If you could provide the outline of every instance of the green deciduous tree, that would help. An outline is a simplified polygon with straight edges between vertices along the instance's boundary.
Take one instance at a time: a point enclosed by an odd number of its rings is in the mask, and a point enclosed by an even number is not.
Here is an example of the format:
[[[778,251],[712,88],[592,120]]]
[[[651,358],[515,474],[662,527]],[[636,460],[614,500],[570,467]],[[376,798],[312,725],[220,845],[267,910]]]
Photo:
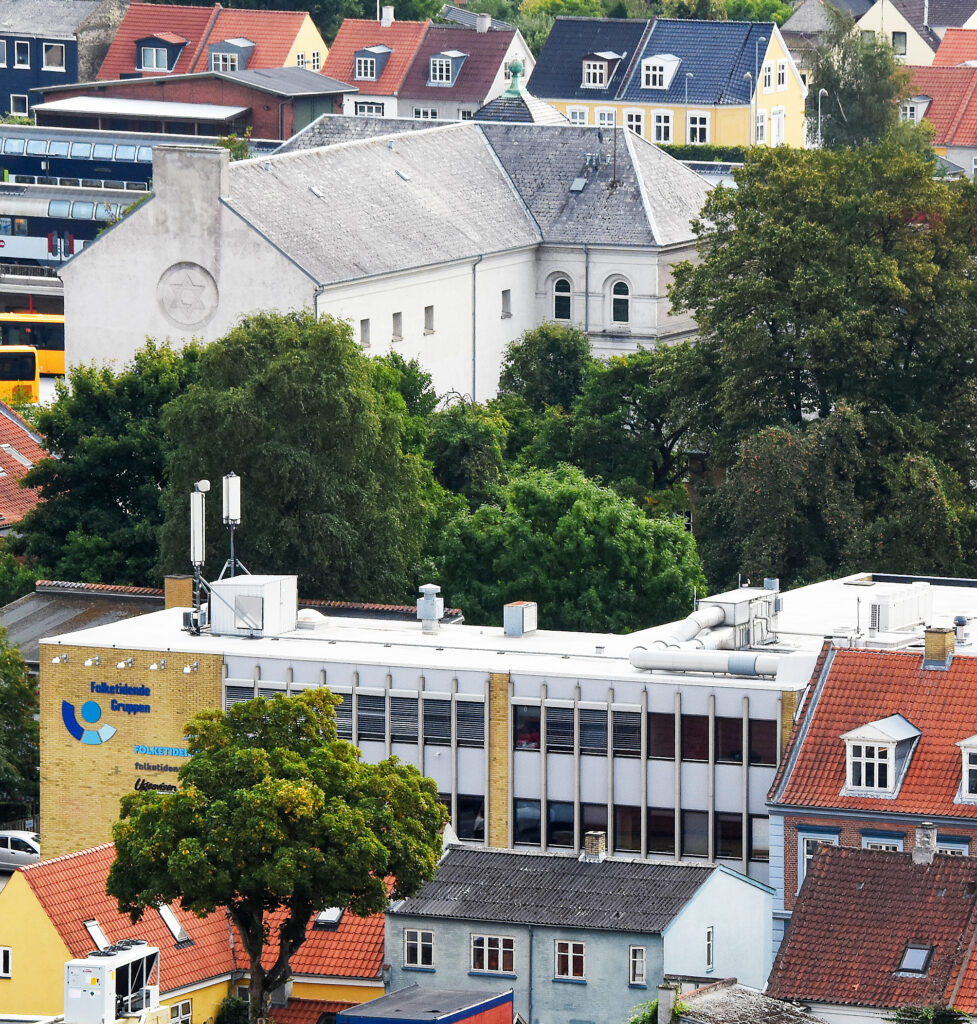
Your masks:
[[[463,495],[474,508],[494,497],[505,478],[504,452],[508,430],[508,423],[498,410],[461,399],[432,414],[428,421],[429,433],[426,454],[433,464],[435,479],[448,490]]]
[[[726,0],[727,17],[731,20],[740,21],[772,21],[781,26],[793,12],[791,5],[780,0]]]
[[[893,50],[884,39],[874,34],[863,35],[857,28],[851,15],[825,3],[825,10],[832,22],[832,27],[813,54],[811,62],[811,86],[808,93],[807,112],[809,131],[816,138],[818,125],[818,99],[820,88],[828,92],[821,100],[821,143],[829,149],[880,141],[899,119],[899,100],[908,93],[909,74],[897,64]]]
[[[271,992],[289,979],[291,957],[304,941],[312,913],[330,907],[342,907],[357,915],[381,913],[388,903],[388,880],[392,881],[394,898],[412,895],[434,873],[441,848],[440,829],[447,816],[438,801],[435,783],[392,758],[371,766],[360,761],[357,748],[336,738],[332,695],[320,688],[289,698],[259,699],[235,705],[226,716],[219,710],[200,711],[186,727],[190,758],[179,771],[181,789],[174,794],[132,793],[123,798],[120,818],[113,830],[117,853],[106,887],[135,922],[147,908],[179,900],[184,908],[203,916],[225,906],[239,933],[250,962],[250,1007],[252,1020],[266,1016]],[[269,963],[261,960],[267,942],[272,955]]]
[[[484,505],[471,514],[458,517],[447,526],[440,550],[440,578],[450,602],[461,607],[469,621],[482,624],[499,623],[505,602],[523,599],[538,602],[541,625],[547,628],[605,631],[627,631],[680,617],[692,606],[693,588],[706,585],[693,539],[679,520],[648,519],[633,502],[589,480],[578,469],[564,466],[556,470],[533,470],[512,478],[504,489],[501,505]]]
[[[28,674],[26,666],[17,648],[10,646],[5,630],[0,629],[0,819],[25,816],[30,816],[37,805],[39,794],[39,731],[35,716],[39,709],[38,695],[36,683]]]
[[[585,333],[576,328],[556,323],[545,323],[539,327],[526,332],[508,347],[501,370],[498,393],[500,398],[505,399],[511,396],[522,399],[534,413],[541,413],[546,406],[559,406],[568,411],[582,388],[585,369],[592,360],[589,339]]]
[[[304,313],[253,315],[202,353],[198,382],[167,407],[163,422],[173,441],[162,543],[164,563],[169,567],[186,567],[188,494],[197,478],[216,480],[232,470],[242,477],[243,523],[239,534],[241,558],[252,572],[298,572],[303,590],[336,598],[403,601],[412,591],[436,495],[429,467],[409,447],[404,399],[376,386],[376,369],[354,343],[349,324]],[[226,546],[220,525],[220,501],[209,502],[209,565],[217,569],[223,562]]]
[[[68,384],[59,384],[55,403],[37,413],[37,425],[55,458],[39,462],[24,476],[25,485],[40,487],[42,502],[25,517],[9,548],[43,566],[57,578],[143,585],[153,582],[159,558],[160,498],[169,445],[160,425],[161,410],[166,403],[181,393],[195,376],[200,349],[192,345],[180,352],[150,342],[120,371],[92,366],[74,367]]]

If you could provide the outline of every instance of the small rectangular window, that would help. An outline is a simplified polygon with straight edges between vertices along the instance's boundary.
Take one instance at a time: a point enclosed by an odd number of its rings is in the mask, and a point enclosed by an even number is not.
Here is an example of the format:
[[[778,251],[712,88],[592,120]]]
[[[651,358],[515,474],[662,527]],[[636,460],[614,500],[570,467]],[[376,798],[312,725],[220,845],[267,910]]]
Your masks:
[[[738,813],[716,812],[714,816],[715,838],[715,857],[720,858],[741,858],[743,853],[743,841],[742,816]]]
[[[355,62],[354,79],[367,80],[376,80],[376,62],[375,58],[371,58],[357,57]]]
[[[424,737],[425,743],[435,745],[450,745],[451,737],[451,701],[431,698],[424,698],[423,705]]]
[[[360,319],[360,336],[359,338],[361,347],[366,348],[370,347],[370,319]]]
[[[7,67],[6,40],[0,40],[0,67]]]
[[[357,734],[359,740],[385,740],[386,732],[386,718],[385,697],[381,695],[375,695],[359,693],[357,704]]]
[[[536,706],[513,705],[513,740],[515,749],[540,749],[541,723],[541,717],[540,708]]]
[[[705,947],[705,957],[706,971],[712,971],[714,968],[714,928],[710,926],[706,928]]]
[[[452,62],[450,58],[436,58],[432,57],[430,60],[430,75],[429,79],[430,83],[443,84],[451,84],[452,80]]]
[[[239,55],[235,53],[225,53],[215,52],[211,54],[211,70],[215,72],[228,72],[237,71],[239,66]]]
[[[25,41],[15,41],[15,68],[30,68],[30,49],[29,42]]]
[[[572,847],[574,839],[574,803],[565,801],[548,801],[547,808],[547,842],[549,846],[558,847]]]
[[[417,698],[390,696],[390,723],[391,740],[397,742],[416,742],[418,734],[418,702]]]
[[[555,965],[555,978],[562,979],[584,980],[585,976],[585,943],[579,942],[557,940],[555,944],[556,948]]]
[[[167,904],[160,904],[157,909],[160,916],[169,931],[177,943],[185,943],[190,941],[189,936],[177,918],[171,906]]]
[[[300,68],[305,68],[306,64],[306,58],[304,52],[296,52],[296,66]]]
[[[548,752],[559,752],[572,753],[574,749],[574,708],[552,707],[546,707],[546,744]]]
[[[715,757],[718,762],[727,763],[742,763],[743,757],[743,724],[742,719],[729,717],[716,717],[715,722]]]
[[[337,736],[342,739],[351,740],[352,736],[352,694],[336,694],[334,695],[342,698],[342,703],[335,707]]]
[[[613,717],[613,750],[615,756],[621,756],[636,757],[640,755],[641,744],[640,725],[641,721],[640,712],[633,712],[615,711]]]
[[[46,140],[30,140],[27,144],[27,153],[30,155],[44,155],[47,153],[48,143]]]
[[[647,955],[645,946],[631,946],[629,950],[629,984],[636,986],[643,986],[647,984]]]
[[[480,748],[484,746],[485,707],[483,703],[465,700],[459,700],[454,703],[456,722],[456,734],[458,746]]]
[[[25,94],[10,94],[10,114],[16,116],[28,116],[28,96]]]
[[[427,930],[404,929],[404,965],[410,967],[433,967],[433,946],[434,932]]]
[[[471,950],[470,969],[474,972],[513,974],[514,970],[514,939],[510,937],[478,934],[472,934],[471,939]]]
[[[682,856],[708,857],[708,813],[704,811],[698,811],[682,810]]]
[[[402,312],[395,312],[392,316],[392,341],[401,341],[403,338],[403,321]]]
[[[98,159],[113,160],[115,147],[111,144],[104,144],[95,144],[93,150],[93,158]]]
[[[459,795],[457,799],[458,812],[456,832],[459,839],[479,841],[484,840],[484,796]]]
[[[84,926],[90,937],[98,950],[104,949],[110,944],[107,938],[97,920],[93,919],[84,922]]]
[[[429,334],[434,333],[434,305],[429,305],[424,307],[424,330],[425,334]]]
[[[905,56],[907,51],[907,33],[895,31],[892,34],[892,49],[897,56]]]
[[[501,293],[501,319],[511,318],[512,314],[511,307],[511,289],[503,289]]]
[[[750,764],[761,766],[776,766],[778,762],[777,735],[778,731],[778,723],[774,720],[762,720],[750,719],[749,724],[749,730]]]
[[[521,845],[539,845],[541,841],[541,802],[537,799],[517,799],[513,800],[514,839],[515,843]]]
[[[413,110],[413,115],[414,119],[431,120],[438,120],[438,112],[437,108],[423,107],[415,107]]]
[[[769,861],[769,817],[760,815],[750,817],[751,834],[750,839],[750,859],[756,861]]]
[[[170,1016],[171,1024],[192,1024],[192,1002],[189,1000],[184,1000],[171,1005],[170,1010]]]
[[[665,713],[649,712],[648,717],[648,732],[649,758],[675,759],[675,716],[671,713]]]
[[[588,108],[569,108],[569,120],[572,125],[585,126],[588,122]]]
[[[92,155],[92,144],[88,143],[71,143],[70,153],[71,159],[89,159]]]
[[[681,760],[686,761],[707,761],[709,748],[709,718],[705,715],[681,715]]]
[[[640,852],[641,817],[641,808],[634,806],[615,805],[614,810],[615,829],[614,844],[616,850],[624,852]]]
[[[581,753],[601,755],[607,755],[607,710],[580,708],[579,713],[579,744]]]
[[[10,947],[0,947],[0,978],[12,978],[12,952]]]
[[[647,817],[648,852],[652,854],[662,854],[673,855],[675,850],[675,825],[674,810],[670,808],[648,808]]]
[[[314,71],[319,71],[321,68],[321,51],[317,50],[311,52],[310,68]]]
[[[43,70],[56,71],[65,71],[65,48],[64,44],[58,43],[43,43],[42,49],[43,63]]]
[[[777,86],[778,90],[785,89],[787,84],[787,64],[786,60],[780,60],[777,64]]]

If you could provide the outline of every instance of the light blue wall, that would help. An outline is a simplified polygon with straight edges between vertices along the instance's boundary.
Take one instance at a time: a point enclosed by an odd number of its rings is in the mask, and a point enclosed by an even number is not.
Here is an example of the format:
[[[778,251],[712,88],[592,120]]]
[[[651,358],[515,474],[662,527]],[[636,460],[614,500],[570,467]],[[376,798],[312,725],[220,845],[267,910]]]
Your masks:
[[[671,976],[720,979],[734,977],[747,986],[762,990],[772,965],[772,897],[769,889],[725,869],[716,869],[664,932],[664,972]],[[713,930],[713,968],[708,970],[706,959],[706,933],[710,926]]]
[[[663,980],[661,936],[655,935],[538,927],[506,926],[387,914],[385,932],[385,961],[391,965],[387,992],[416,984],[437,989],[466,989],[479,996],[513,988],[515,1009],[532,1024],[626,1024],[633,1007],[657,996],[656,987]],[[470,974],[470,941],[472,933],[514,937],[514,975]],[[558,939],[586,942],[585,983],[555,981],[555,943]],[[404,928],[420,928],[434,931],[434,970],[404,969]],[[644,945],[647,951],[647,988],[629,986],[629,946]],[[530,955],[532,959],[532,1011],[530,1020]]]

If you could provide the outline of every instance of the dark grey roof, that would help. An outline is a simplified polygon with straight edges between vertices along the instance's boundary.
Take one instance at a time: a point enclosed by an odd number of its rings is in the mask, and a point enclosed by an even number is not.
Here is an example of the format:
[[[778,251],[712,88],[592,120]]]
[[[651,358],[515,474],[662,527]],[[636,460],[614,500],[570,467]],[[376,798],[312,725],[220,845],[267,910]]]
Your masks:
[[[553,106],[525,92],[514,93],[507,91],[483,106],[474,115],[475,121],[484,121],[523,124],[569,124],[568,119]]]
[[[444,20],[467,28],[476,29],[478,22],[478,13],[474,11],[444,3],[439,13],[439,17]],[[515,27],[504,21],[492,18],[490,24],[490,31],[515,31]]]
[[[324,114],[279,147],[276,152],[281,154],[299,150],[313,149],[356,140],[425,129],[437,124],[452,124],[457,122],[420,120],[404,118],[380,118],[357,116]]]
[[[544,241],[580,244],[666,245],[692,239],[690,224],[704,205],[709,186],[694,173],[650,143],[621,128],[615,130],[569,126],[542,126],[481,123],[481,127],[497,156],[539,226]],[[572,192],[570,187],[578,177],[587,181],[582,190]]]
[[[79,26],[99,5],[93,0],[0,0],[0,33],[15,33],[35,37],[72,38]]]
[[[218,73],[220,77],[233,80],[245,85],[286,96],[343,94],[360,91],[357,88],[308,69],[296,67],[257,69]]]
[[[381,1020],[402,1019],[413,1021],[437,1021],[452,1014],[467,1010],[472,1010],[503,995],[507,995],[509,990],[501,991],[495,995],[477,994],[471,990],[443,990],[413,985],[342,1011],[342,1019],[377,1019]]]
[[[518,853],[454,847],[446,854],[433,880],[425,885],[417,895],[390,909],[395,914],[508,924],[526,924],[659,934],[677,915],[716,869],[699,865],[607,859],[601,862],[584,862],[570,855]]]
[[[683,994],[680,998],[680,1003],[683,1008],[678,1020],[684,1024],[821,1024],[821,1020],[802,1007],[766,996],[758,991],[737,984],[734,977]]]

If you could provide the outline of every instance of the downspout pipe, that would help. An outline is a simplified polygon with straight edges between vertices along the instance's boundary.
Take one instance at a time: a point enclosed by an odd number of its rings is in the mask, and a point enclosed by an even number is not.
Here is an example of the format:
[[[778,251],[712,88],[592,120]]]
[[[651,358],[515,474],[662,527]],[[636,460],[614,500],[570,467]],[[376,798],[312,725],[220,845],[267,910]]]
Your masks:
[[[533,1024],[533,967],[534,945],[534,926],[529,923],[529,949],[528,972],[528,997],[527,1002],[528,1018],[529,1024]]]
[[[635,668],[653,671],[702,672],[746,676],[776,676],[781,660],[779,655],[741,651],[681,650],[648,649],[639,646],[630,653],[630,662]]]
[[[585,280],[584,284],[585,290],[585,333],[589,333],[589,273],[590,255],[589,244],[585,242],[583,246],[585,258]]]
[[[476,386],[477,376],[477,301],[476,278],[476,269],[485,257],[481,253],[472,265],[472,402],[477,400]]]

